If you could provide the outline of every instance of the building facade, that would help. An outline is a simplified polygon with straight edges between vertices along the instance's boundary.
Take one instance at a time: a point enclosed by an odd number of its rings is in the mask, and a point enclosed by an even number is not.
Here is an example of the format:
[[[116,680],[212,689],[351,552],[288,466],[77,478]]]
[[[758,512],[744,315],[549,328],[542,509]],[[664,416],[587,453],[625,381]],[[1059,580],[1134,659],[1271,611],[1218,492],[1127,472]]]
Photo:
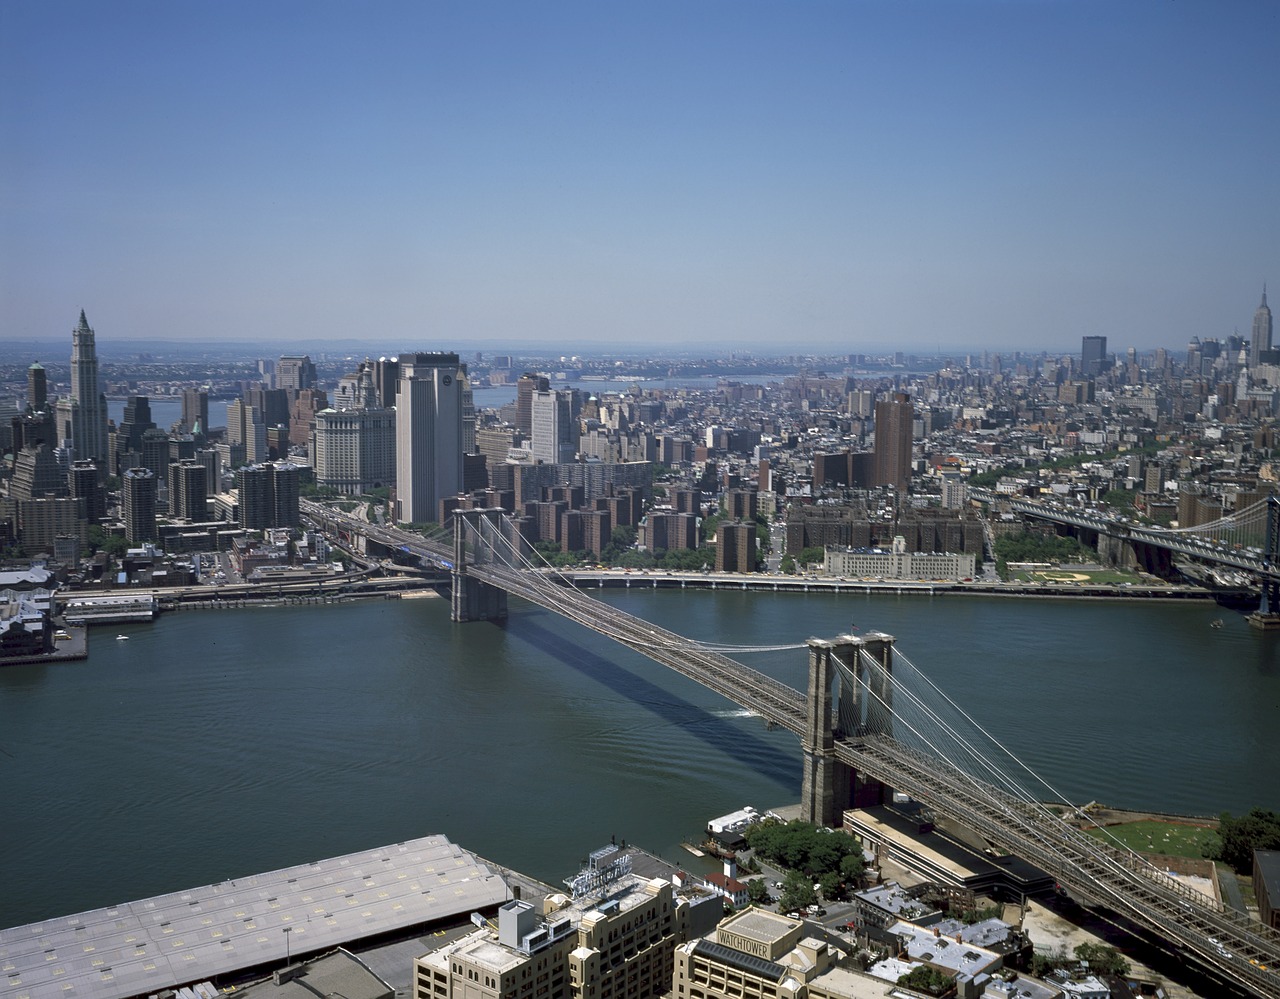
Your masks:
[[[976,565],[976,555],[959,553],[907,552],[905,537],[896,536],[891,551],[875,549],[843,549],[827,547],[824,551],[824,574],[834,576],[859,578],[874,577],[889,579],[937,580],[955,580],[973,577]]]

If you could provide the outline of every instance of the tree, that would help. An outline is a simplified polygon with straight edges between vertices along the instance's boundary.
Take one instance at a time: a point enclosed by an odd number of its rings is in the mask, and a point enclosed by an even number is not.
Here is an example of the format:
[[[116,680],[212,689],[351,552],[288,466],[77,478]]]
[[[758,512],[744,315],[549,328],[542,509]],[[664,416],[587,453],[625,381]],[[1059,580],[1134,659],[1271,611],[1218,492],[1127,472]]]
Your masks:
[[[833,900],[839,898],[842,893],[843,879],[839,872],[834,871],[823,875],[819,880],[821,894],[824,899]]]
[[[1080,961],[1087,962],[1090,972],[1107,975],[1128,975],[1130,968],[1129,963],[1115,947],[1103,944],[1086,942],[1078,945],[1074,948],[1075,957]]]
[[[822,564],[825,559],[825,550],[821,547],[812,546],[804,548],[799,555],[796,560],[799,564]]]
[[[748,897],[751,903],[758,905],[767,904],[770,898],[766,881],[762,878],[754,878],[747,883],[748,893]]]
[[[782,891],[779,902],[779,908],[783,911],[798,911],[817,902],[817,898],[810,881],[798,871],[793,870],[788,872],[784,878]]]
[[[779,565],[780,571],[785,574],[794,574],[796,571],[796,565],[795,560],[790,554],[782,556]]]
[[[916,966],[909,972],[899,977],[896,984],[935,996],[941,996],[954,986],[954,979],[931,966],[922,964]]]
[[[1218,832],[1221,845],[1210,856],[1226,863],[1238,872],[1249,872],[1252,868],[1254,850],[1280,850],[1280,813],[1255,807],[1246,815],[1236,818],[1225,812],[1221,815]]]

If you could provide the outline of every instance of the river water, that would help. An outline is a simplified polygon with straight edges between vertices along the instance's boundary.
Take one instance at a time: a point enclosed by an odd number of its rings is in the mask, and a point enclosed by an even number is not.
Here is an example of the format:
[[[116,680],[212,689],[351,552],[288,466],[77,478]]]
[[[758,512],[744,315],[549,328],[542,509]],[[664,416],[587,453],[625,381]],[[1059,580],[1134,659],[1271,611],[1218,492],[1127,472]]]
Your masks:
[[[0,793],[8,811],[0,841],[0,926],[9,926],[437,833],[496,862],[557,882],[612,835],[687,862],[677,844],[714,817],[750,803],[763,808],[797,801],[800,777],[799,743],[697,685],[550,613],[513,600],[507,626],[450,623],[448,600],[432,599],[170,613],[154,623],[93,630],[85,663],[0,668]],[[1069,799],[1197,815],[1280,805],[1280,636],[1252,632],[1240,616],[1201,605],[1028,599],[632,590],[603,592],[608,601],[693,638],[746,645],[788,645],[857,628],[890,632],[906,657]],[[808,656],[803,649],[755,654],[743,660],[803,690]]]

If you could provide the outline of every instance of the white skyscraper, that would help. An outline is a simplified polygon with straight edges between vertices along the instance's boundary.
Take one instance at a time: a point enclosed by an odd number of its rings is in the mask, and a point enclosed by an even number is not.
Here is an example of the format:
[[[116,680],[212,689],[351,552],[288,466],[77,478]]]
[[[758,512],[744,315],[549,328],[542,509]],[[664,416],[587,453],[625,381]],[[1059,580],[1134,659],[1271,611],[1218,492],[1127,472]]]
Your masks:
[[[572,414],[572,395],[571,391],[548,390],[533,392],[531,418],[532,427],[531,440],[531,451],[535,459],[550,464],[570,463],[574,461],[578,445],[578,433]]]
[[[400,376],[396,401],[396,475],[397,487],[396,518],[399,523],[438,521],[440,500],[457,494],[463,487],[463,387],[465,370],[456,353],[418,353],[400,356]]]
[[[108,461],[107,409],[99,378],[94,331],[88,326],[85,314],[82,309],[78,326],[73,331],[73,348],[71,358],[71,397],[59,401],[57,408],[57,424],[59,444],[73,446],[75,458],[94,460],[100,469],[106,469]]]

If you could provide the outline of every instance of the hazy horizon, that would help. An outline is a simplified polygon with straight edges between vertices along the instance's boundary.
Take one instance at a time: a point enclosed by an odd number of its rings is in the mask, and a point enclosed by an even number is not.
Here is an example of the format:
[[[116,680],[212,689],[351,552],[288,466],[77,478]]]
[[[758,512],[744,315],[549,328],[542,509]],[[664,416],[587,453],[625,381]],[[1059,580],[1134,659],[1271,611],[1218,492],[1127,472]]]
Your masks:
[[[267,4],[16,0],[0,10],[0,185],[0,343],[67,339],[83,307],[100,341],[430,343],[453,349],[597,349],[851,353],[1078,352],[1082,335],[1107,335],[1110,350],[1182,349],[1191,337],[1247,336],[1265,282],[1280,286],[1279,5],[1259,0],[1219,4],[1088,0],[753,3],[349,3],[284,0]]]

